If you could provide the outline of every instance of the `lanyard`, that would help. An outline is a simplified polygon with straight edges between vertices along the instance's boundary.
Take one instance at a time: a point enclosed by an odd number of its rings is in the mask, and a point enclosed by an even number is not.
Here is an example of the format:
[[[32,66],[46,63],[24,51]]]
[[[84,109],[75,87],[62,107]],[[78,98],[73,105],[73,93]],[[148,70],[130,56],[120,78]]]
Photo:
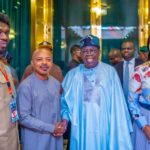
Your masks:
[[[14,97],[13,94],[13,90],[10,83],[7,72],[6,73],[6,69],[4,73],[0,67],[0,72],[2,73],[4,77],[7,82],[7,85],[9,93],[12,97],[13,98]]]

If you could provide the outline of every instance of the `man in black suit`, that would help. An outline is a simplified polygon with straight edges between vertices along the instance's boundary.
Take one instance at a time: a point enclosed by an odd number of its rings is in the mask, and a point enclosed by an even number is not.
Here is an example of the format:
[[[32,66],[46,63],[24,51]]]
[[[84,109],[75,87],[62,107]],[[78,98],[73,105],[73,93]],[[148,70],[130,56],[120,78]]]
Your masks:
[[[121,46],[121,53],[124,60],[116,65],[115,68],[117,71],[122,85],[126,100],[127,100],[128,94],[128,88],[129,90],[128,84],[133,72],[135,67],[143,63],[141,60],[134,58],[135,47],[134,42],[130,40],[127,40],[123,42]]]

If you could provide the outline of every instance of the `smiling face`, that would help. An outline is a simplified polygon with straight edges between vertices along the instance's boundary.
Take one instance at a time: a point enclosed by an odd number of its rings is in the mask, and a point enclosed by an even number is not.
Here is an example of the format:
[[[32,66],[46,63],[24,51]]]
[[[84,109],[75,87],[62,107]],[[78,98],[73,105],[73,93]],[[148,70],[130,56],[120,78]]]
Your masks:
[[[99,50],[96,46],[86,46],[82,48],[81,52],[81,56],[83,61],[86,68],[92,68],[96,66],[98,64],[100,51]]]
[[[47,49],[41,48],[43,49],[39,49],[37,50],[33,53],[32,62],[32,63],[34,70],[35,73],[38,78],[43,80],[48,78],[49,74],[51,68],[53,63],[52,52],[51,52]]]
[[[9,41],[9,33],[10,29],[8,25],[2,22],[0,22],[0,54],[2,54],[6,49],[7,45]]]

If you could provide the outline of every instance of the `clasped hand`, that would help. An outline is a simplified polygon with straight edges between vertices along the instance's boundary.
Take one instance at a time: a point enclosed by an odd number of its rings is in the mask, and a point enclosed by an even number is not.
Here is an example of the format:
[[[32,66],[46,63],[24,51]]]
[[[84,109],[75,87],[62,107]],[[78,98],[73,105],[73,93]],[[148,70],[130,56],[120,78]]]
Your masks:
[[[150,140],[150,125],[146,125],[143,129],[144,132],[148,140]]]
[[[65,132],[67,128],[67,121],[65,120],[60,121],[62,122],[58,122],[55,124],[55,128],[53,134],[53,135],[57,137],[62,136]]]

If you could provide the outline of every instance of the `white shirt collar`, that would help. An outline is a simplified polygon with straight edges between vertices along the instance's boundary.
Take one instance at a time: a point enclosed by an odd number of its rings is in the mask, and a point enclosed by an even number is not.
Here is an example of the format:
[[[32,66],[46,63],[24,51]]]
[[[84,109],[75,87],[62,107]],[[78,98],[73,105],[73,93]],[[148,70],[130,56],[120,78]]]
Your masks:
[[[132,58],[129,62],[129,64],[134,64],[135,60],[135,58]],[[126,62],[128,61],[124,60],[125,63],[128,63]]]

